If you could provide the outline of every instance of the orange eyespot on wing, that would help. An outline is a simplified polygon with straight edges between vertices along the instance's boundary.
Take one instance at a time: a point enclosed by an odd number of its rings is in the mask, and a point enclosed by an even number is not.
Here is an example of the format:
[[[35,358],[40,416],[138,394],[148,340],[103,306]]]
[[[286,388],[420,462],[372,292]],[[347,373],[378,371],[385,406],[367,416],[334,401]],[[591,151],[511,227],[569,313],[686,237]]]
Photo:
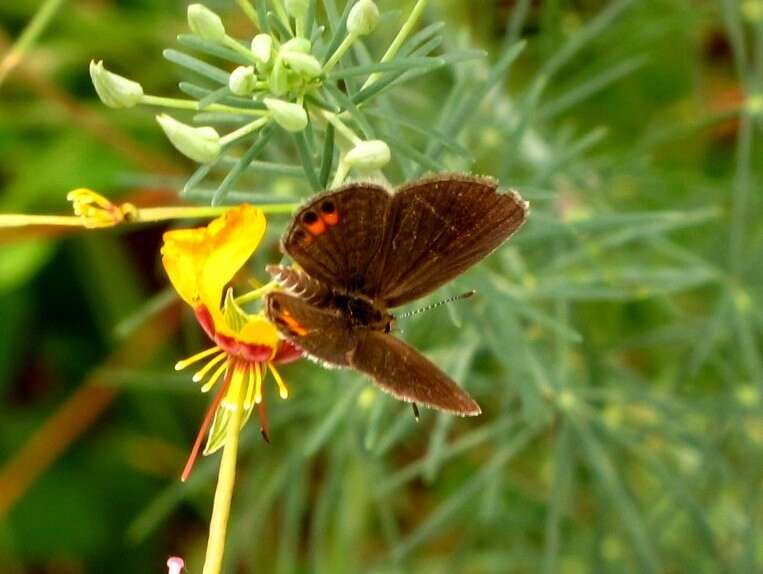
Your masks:
[[[302,216],[302,223],[304,227],[311,235],[316,236],[320,235],[325,232],[327,228],[326,225],[319,215],[314,211],[307,211]]]
[[[320,207],[321,217],[322,220],[326,225],[331,226],[338,224],[339,220],[339,214],[336,207],[335,203],[330,199],[321,203]]]
[[[326,225],[331,226],[337,225],[339,222],[339,214],[335,212],[330,214],[322,214],[322,220]]]

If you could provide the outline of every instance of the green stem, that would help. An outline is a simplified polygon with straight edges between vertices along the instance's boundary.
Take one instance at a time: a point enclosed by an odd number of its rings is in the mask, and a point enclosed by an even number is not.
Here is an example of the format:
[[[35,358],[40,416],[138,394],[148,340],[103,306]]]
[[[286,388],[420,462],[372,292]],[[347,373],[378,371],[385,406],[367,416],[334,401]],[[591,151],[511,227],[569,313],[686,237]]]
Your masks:
[[[248,0],[236,0],[237,5],[239,6],[244,13],[252,22],[258,29],[262,29],[256,11],[252,6]]]
[[[262,286],[238,297],[234,300],[237,304],[242,305],[259,299],[277,287],[277,282],[272,281]]]
[[[331,186],[332,189],[337,187],[341,185],[344,181],[348,174],[350,170],[350,166],[344,161],[340,161]]]
[[[230,144],[237,140],[253,133],[268,124],[270,120],[270,116],[266,116],[258,119],[220,138],[220,143],[222,147]]]
[[[381,59],[381,63],[385,63],[391,61],[398,53],[404,43],[410,35],[417,24],[427,4],[428,0],[418,0],[411,12],[408,18],[401,28],[386,52]],[[366,81],[360,90],[362,90],[376,82],[381,75],[377,73],[371,75]]]
[[[362,142],[362,139],[354,132],[339,118],[337,114],[324,110],[320,113],[334,126],[336,130],[353,144],[356,145]]]
[[[171,98],[147,95],[143,95],[141,99],[140,104],[183,110],[229,113],[239,115],[261,116],[269,114],[268,110],[262,109],[251,109],[234,107],[220,104],[211,104],[201,109],[199,105],[198,101],[175,98]]]
[[[355,34],[348,34],[343,40],[342,42],[324,65],[322,71],[323,75],[328,74],[336,65],[356,40],[358,36]]]
[[[272,0],[273,5],[276,13],[279,18],[282,22],[284,26],[288,31],[291,34],[290,20],[283,5],[281,0]]]
[[[82,219],[78,216],[65,216],[45,215],[23,214],[0,214],[0,228],[15,228],[38,225],[67,226],[82,227]]]
[[[7,76],[19,63],[45,29],[46,29],[65,1],[66,0],[46,0],[38,10],[9,51],[0,62],[0,84],[1,86]]]
[[[244,57],[247,61],[253,65],[255,65],[258,63],[251,50],[243,46],[236,40],[226,35],[224,41],[224,45],[230,48]]]
[[[143,208],[137,209],[135,216],[130,221],[134,223],[143,223],[156,222],[179,219],[192,219],[214,217],[218,216],[229,210],[229,207],[158,207],[154,208]]]
[[[226,535],[235,480],[237,455],[242,415],[242,400],[240,391],[236,404],[229,421],[215,495],[206,556],[202,574],[220,574],[223,564]]]

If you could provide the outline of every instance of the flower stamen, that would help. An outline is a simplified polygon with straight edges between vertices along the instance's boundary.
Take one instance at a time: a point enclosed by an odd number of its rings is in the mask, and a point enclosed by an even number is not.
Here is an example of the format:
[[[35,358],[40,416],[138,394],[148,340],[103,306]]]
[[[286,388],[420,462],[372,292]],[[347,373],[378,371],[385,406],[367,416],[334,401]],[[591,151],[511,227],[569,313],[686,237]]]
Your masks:
[[[180,371],[208,356],[213,354],[219,351],[219,347],[215,346],[209,348],[183,360],[177,362],[175,366],[175,371]]]
[[[197,372],[193,375],[192,380],[197,383],[203,380],[206,376],[212,369],[216,365],[223,359],[227,356],[225,352],[221,352],[209,361]]]
[[[280,396],[283,400],[288,398],[288,390],[283,380],[278,372],[272,363],[268,363],[268,366],[274,377],[278,386]]]
[[[247,388],[244,401],[244,408],[247,412],[253,407],[254,403],[255,379],[255,375],[254,371],[256,363],[254,365],[250,365],[247,371],[248,381]]]
[[[254,398],[256,404],[261,404],[263,399],[262,394],[262,386],[263,378],[261,369],[259,363],[255,363],[253,366],[255,373],[255,400]]]
[[[232,378],[233,369],[230,369],[226,375],[221,387],[208,409],[198,433],[193,447],[181,476],[181,481],[186,482],[192,470],[201,448],[204,439],[210,427],[216,412],[226,394]]]
[[[260,432],[265,442],[270,443],[269,433],[268,426],[269,428],[265,403],[261,401],[258,405],[258,413],[260,424]]]
[[[224,372],[227,370],[232,373],[235,369],[227,362],[225,362],[217,369],[207,382],[202,387],[201,391],[205,393],[212,389]]]

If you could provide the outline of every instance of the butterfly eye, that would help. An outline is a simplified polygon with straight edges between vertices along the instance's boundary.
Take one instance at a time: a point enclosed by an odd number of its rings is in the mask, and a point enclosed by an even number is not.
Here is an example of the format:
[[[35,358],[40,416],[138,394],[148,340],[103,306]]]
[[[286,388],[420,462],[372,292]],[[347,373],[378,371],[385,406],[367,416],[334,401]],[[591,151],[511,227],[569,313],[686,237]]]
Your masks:
[[[332,201],[328,200],[324,201],[321,205],[321,211],[325,214],[332,214],[336,211],[336,207],[334,203]]]
[[[303,214],[302,219],[303,223],[309,226],[315,224],[319,219],[318,215],[314,211],[309,211]]]

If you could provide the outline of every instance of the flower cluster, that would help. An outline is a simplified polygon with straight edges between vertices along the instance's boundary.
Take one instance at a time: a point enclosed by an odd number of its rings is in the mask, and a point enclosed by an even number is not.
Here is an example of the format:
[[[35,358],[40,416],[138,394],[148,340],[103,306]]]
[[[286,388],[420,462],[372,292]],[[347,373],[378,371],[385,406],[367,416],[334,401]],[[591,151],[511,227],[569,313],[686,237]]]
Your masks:
[[[225,70],[185,53],[169,50],[164,55],[170,60],[206,78],[210,85],[181,84],[181,88],[194,99],[178,99],[147,95],[140,84],[107,70],[101,62],[91,62],[90,73],[95,88],[103,103],[114,108],[128,108],[140,104],[200,112],[194,120],[218,125],[190,125],[165,113],[157,115],[157,121],[174,147],[186,156],[202,165],[193,181],[196,185],[226,154],[236,159],[237,164],[215,193],[214,204],[222,201],[233,182],[250,164],[272,134],[272,128],[278,128],[293,136],[307,180],[315,190],[327,187],[333,171],[332,185],[340,184],[351,171],[373,176],[391,161],[391,151],[386,142],[367,135],[353,113],[378,93],[407,78],[411,66],[427,66],[433,69],[439,62],[434,58],[401,58],[411,62],[409,67],[393,65],[412,26],[422,12],[418,5],[408,22],[378,64],[344,69],[339,64],[357,42],[374,31],[380,19],[379,10],[373,0],[358,0],[352,3],[340,22],[334,23],[332,36],[315,24],[315,4],[304,0],[273,1],[273,11],[267,10],[265,2],[255,3],[256,9],[244,1],[240,4],[257,29],[252,38],[243,40],[231,37],[219,15],[201,4],[192,4],[186,13],[192,35],[179,36],[179,41],[186,46],[226,61]],[[366,75],[363,86],[351,93],[347,87],[350,78]],[[249,152],[239,155],[234,150],[240,144],[250,145]],[[319,166],[314,165],[319,149],[323,151]],[[315,134],[324,136],[324,145],[318,145]],[[405,48],[406,55],[413,50],[413,45]],[[229,131],[221,135],[221,125]],[[335,157],[335,145],[338,150],[338,163]]]

